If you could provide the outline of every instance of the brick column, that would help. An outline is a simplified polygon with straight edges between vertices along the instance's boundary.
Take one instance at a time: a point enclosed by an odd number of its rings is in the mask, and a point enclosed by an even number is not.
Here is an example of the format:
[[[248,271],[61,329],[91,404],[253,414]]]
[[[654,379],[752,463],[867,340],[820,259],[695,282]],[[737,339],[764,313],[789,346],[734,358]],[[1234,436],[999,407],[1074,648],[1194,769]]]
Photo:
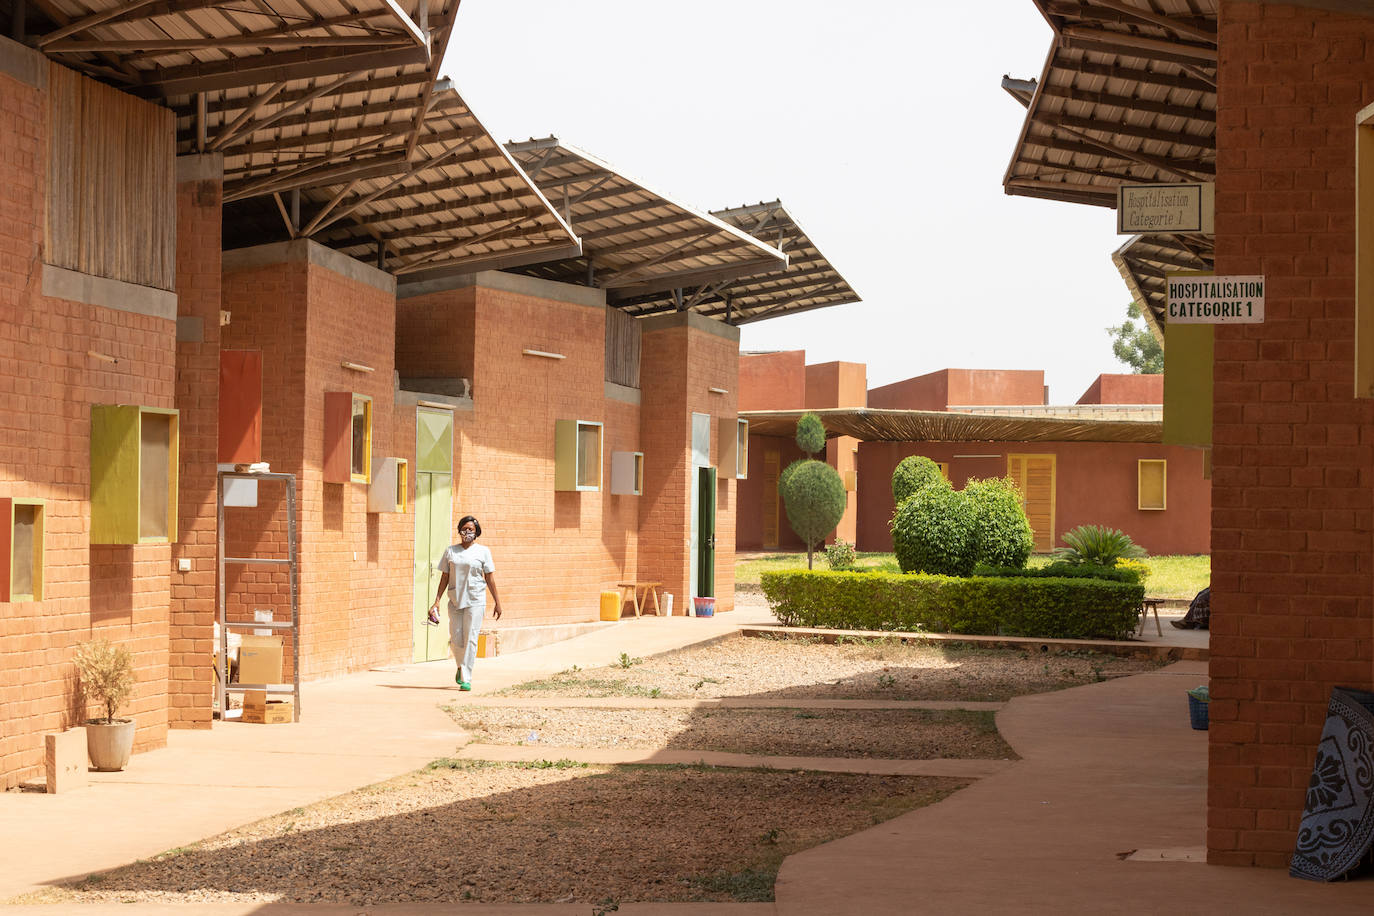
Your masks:
[[[223,157],[215,155],[181,157],[177,162],[177,220],[176,287],[178,302],[175,399],[180,412],[179,537],[171,552],[173,561],[169,638],[169,725],[174,728],[207,728],[211,725],[213,693],[213,627],[216,593],[216,482],[221,290],[221,248]],[[189,571],[180,571],[182,561],[189,562]]]
[[[719,469],[721,419],[738,417],[738,329],[685,311],[644,320],[641,359],[641,437],[645,465],[644,496],[640,515],[639,578],[664,582],[664,590],[675,595],[675,614],[686,613],[693,590],[690,573],[693,468],[691,460],[692,412],[711,415],[711,462],[718,467],[715,572],[717,610],[733,610],[735,521],[738,486],[732,470]]]

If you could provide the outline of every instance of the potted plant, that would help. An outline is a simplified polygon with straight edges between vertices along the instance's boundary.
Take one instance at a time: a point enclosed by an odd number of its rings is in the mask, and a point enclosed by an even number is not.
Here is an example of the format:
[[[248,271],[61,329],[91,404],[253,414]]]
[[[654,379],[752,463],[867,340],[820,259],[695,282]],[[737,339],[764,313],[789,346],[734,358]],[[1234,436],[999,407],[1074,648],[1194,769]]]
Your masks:
[[[86,724],[88,754],[92,767],[98,771],[121,771],[130,758],[136,725],[132,719],[117,719],[116,714],[132,694],[134,687],[134,673],[132,655],[126,647],[113,645],[102,638],[79,644],[73,659],[78,671],[81,693],[86,703],[96,703],[104,710],[104,717],[89,720]]]

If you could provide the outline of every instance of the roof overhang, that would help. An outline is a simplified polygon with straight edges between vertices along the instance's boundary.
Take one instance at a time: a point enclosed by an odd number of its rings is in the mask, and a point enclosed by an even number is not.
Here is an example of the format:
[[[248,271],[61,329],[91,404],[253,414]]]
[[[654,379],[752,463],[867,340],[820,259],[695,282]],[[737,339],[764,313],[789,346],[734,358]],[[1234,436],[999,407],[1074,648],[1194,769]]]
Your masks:
[[[507,144],[507,149],[580,238],[582,243],[582,256],[526,266],[520,272],[550,280],[595,286],[606,291],[609,302],[635,314],[646,314],[637,304],[669,298],[677,309],[707,312],[711,304],[702,298],[686,302],[684,291],[723,286],[741,279],[786,269],[789,254],[718,217],[693,208],[630,177],[604,161],[551,137]]]
[[[1038,81],[1003,79],[1003,87],[1028,110],[1002,185],[1008,194],[1115,208],[1121,185],[1214,181],[1216,169],[1217,0],[1033,0],[1055,32],[1050,50]],[[1112,257],[1158,339],[1165,320],[1164,271],[1211,269],[1213,244],[1210,235],[1140,235],[1123,244]]]
[[[858,294],[820,252],[792,215],[777,201],[714,211],[712,215],[789,255],[788,265],[708,282],[698,280],[694,286],[678,291],[651,293],[622,301],[621,307],[637,315],[651,315],[687,307],[735,325],[832,306],[860,302]]]
[[[579,248],[574,234],[438,72],[453,32],[460,0],[256,0],[248,5],[221,0],[38,0],[24,22],[28,40],[56,62],[131,93],[152,98],[176,112],[178,155],[216,154],[223,157],[226,242],[229,247],[307,237],[398,274],[447,270],[462,274],[522,260],[562,257]]]

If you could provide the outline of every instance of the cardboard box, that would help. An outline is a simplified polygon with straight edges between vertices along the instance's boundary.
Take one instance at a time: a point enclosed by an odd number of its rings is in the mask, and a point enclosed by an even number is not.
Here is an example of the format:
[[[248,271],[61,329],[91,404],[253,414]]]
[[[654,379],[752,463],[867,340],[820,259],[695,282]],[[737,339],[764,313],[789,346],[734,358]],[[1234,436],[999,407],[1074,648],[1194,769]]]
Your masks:
[[[278,684],[283,682],[283,637],[274,635],[265,636],[251,635],[243,635],[239,651],[238,682],[244,684]]]
[[[247,691],[244,695],[244,702],[241,718],[243,722],[262,724],[279,724],[294,722],[294,708],[292,699],[268,700],[266,691]]]

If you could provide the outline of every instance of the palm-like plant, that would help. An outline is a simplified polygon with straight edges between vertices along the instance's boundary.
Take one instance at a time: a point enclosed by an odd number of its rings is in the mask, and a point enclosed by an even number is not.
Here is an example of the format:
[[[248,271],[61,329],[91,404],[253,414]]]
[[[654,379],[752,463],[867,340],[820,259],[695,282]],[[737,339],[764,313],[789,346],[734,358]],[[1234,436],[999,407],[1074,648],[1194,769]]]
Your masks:
[[[1072,564],[1095,564],[1108,567],[1114,566],[1119,559],[1144,557],[1146,552],[1134,543],[1131,537],[1118,529],[1097,525],[1081,525],[1065,533],[1062,538],[1066,546],[1056,551],[1057,558]]]

